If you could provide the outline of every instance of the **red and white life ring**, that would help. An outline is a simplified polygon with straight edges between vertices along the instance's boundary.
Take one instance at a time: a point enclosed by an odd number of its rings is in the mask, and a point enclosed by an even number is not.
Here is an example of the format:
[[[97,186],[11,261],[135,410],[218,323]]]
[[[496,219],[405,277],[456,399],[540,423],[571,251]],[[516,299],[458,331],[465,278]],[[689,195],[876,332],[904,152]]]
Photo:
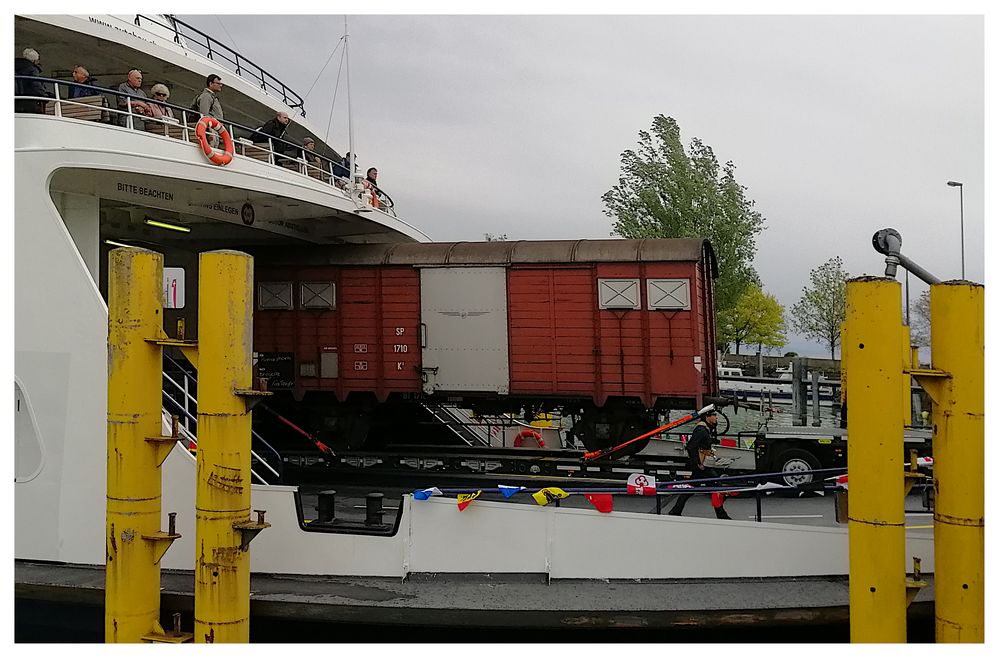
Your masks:
[[[526,429],[518,433],[514,440],[513,447],[522,447],[523,440],[526,438],[530,438],[535,440],[539,448],[545,448],[545,443],[540,433],[535,430]]]
[[[204,116],[198,121],[195,131],[198,141],[204,153],[212,163],[221,166],[227,165],[232,160],[234,152],[234,144],[232,138],[219,120],[210,116]],[[211,147],[206,136],[206,131],[210,128],[216,131],[222,140],[223,148],[222,152],[217,151]]]

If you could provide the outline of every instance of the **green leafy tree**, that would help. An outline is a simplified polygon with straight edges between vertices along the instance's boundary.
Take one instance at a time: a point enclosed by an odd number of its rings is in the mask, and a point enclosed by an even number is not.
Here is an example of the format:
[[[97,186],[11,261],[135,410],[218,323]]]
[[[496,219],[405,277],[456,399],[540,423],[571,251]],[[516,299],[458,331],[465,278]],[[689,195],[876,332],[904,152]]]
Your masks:
[[[835,257],[810,272],[811,285],[803,287],[801,299],[792,307],[791,312],[796,330],[806,337],[829,347],[831,358],[835,358],[835,352],[840,340],[840,325],[845,319],[847,274],[843,269],[842,258]]]
[[[729,312],[752,283],[760,284],[751,262],[755,254],[755,239],[763,227],[764,219],[745,195],[746,189],[735,178],[735,165],[730,161],[721,167],[710,146],[695,138],[691,140],[689,149],[684,149],[678,124],[673,118],[657,114],[650,131],[640,131],[637,149],[624,151],[618,184],[602,196],[606,214],[614,219],[613,232],[625,238],[680,238],[701,237],[710,239],[718,261],[720,275],[715,287],[715,302],[717,312]]]
[[[723,343],[727,345],[734,345],[736,355],[740,354],[741,345],[757,345],[760,350],[783,347],[786,343],[784,309],[775,297],[762,291],[760,287],[753,283],[732,308],[718,313],[719,332]]]
[[[910,310],[910,340],[912,345],[926,348],[930,347],[931,332],[930,329],[930,291],[926,289],[912,304]]]

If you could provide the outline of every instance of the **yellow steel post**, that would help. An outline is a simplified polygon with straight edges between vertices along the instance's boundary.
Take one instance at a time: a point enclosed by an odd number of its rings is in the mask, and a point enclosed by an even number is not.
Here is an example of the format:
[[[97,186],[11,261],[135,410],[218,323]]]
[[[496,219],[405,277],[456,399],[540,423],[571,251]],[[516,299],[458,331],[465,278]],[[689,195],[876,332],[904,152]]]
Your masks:
[[[161,514],[161,480],[159,468],[165,455],[163,447],[148,440],[161,434],[161,391],[162,371],[161,348],[149,340],[162,336],[162,254],[141,249],[121,248],[110,251],[108,291],[109,339],[107,416],[108,420],[106,532],[105,642],[138,642],[151,633],[160,632],[160,558],[175,535],[160,532]]]
[[[949,374],[950,378],[930,377],[920,380],[933,400],[935,503],[934,525],[936,638],[938,642],[984,642],[984,286],[962,280],[931,285],[930,298],[932,362],[935,370]]]
[[[910,326],[903,324],[901,328],[902,336],[902,344],[901,359],[903,370],[901,374],[902,405],[902,416],[903,427],[913,425],[912,414],[912,404],[911,377],[907,370],[911,367],[911,339]]]
[[[850,492],[849,515],[850,612],[851,642],[904,642],[906,638],[906,608],[904,531],[902,394],[901,288],[895,280],[876,277],[862,277],[847,282],[846,328],[843,356],[850,381],[847,415],[849,432],[848,468]]]
[[[195,611],[195,641],[199,643],[249,642],[249,555],[237,525],[250,519],[250,447],[251,417],[243,399],[236,392],[249,389],[251,382],[251,345],[252,257],[232,250],[201,253],[199,264],[199,378],[196,522]]]

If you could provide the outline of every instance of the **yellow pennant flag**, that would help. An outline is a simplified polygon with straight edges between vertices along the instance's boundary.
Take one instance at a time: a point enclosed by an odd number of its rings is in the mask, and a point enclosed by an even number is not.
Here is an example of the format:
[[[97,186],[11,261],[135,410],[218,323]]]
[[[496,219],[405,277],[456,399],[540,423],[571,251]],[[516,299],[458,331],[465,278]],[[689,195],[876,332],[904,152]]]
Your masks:
[[[556,500],[566,498],[571,495],[558,487],[546,487],[531,495],[539,505],[544,506]]]
[[[458,500],[457,504],[459,511],[462,511],[470,505],[472,501],[479,497],[483,492],[479,490],[474,493],[468,494],[459,494],[457,500]]]

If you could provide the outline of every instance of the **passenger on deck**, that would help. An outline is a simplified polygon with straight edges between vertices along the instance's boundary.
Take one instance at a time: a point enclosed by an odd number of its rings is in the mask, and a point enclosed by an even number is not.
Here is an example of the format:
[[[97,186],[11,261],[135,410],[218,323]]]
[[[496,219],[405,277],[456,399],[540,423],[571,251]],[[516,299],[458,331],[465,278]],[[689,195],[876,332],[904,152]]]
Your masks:
[[[307,164],[318,167],[324,167],[323,162],[319,156],[315,152],[315,140],[310,137],[305,137],[303,140],[303,157],[307,163]]]
[[[154,118],[167,118],[171,119],[175,118],[172,110],[169,106],[162,104],[167,102],[170,96],[170,92],[167,86],[161,83],[157,83],[151,88],[150,92],[152,100],[149,104],[150,116]]]
[[[192,102],[191,109],[196,110],[203,116],[211,116],[221,121],[223,118],[223,112],[222,107],[217,95],[223,88],[221,77],[216,74],[212,74],[206,77],[206,87]]]
[[[281,111],[276,114],[274,118],[267,121],[254,132],[251,139],[254,143],[261,143],[266,144],[270,142],[272,150],[276,153],[287,153],[293,149],[291,145],[285,143],[282,139],[290,122],[290,116],[285,112]]]
[[[196,111],[202,116],[210,116],[220,121],[223,119],[223,110],[217,95],[224,87],[220,76],[216,74],[209,74],[206,79],[206,88],[192,100],[191,109]],[[206,132],[206,137],[213,148],[217,147],[219,143],[219,135],[215,130],[209,129]],[[196,123],[201,117],[195,119],[191,124]]]
[[[341,179],[349,179],[349,169],[348,169],[351,156],[350,152],[347,153],[342,160],[333,164],[332,172],[336,180],[338,187],[345,187],[345,182]]]
[[[22,56],[14,58],[14,76],[29,76],[40,77],[42,73],[41,69],[38,65],[39,55],[37,51],[31,48],[27,48],[22,51]],[[46,97],[51,96],[40,81],[15,79],[15,96],[31,96]],[[15,112],[26,113],[45,113],[45,100],[17,99],[15,103]]]
[[[79,84],[70,84],[68,87],[68,98],[73,99],[82,97],[98,95],[101,92],[78,85],[87,85],[91,87],[98,87],[98,81],[90,75],[89,71],[83,65],[77,65],[73,70],[71,75],[74,82]]]
[[[127,112],[130,104],[133,115],[132,119],[134,128],[138,130],[145,130],[145,121],[140,117],[149,114],[149,106],[143,99],[149,98],[141,88],[143,76],[141,71],[137,69],[132,69],[128,72],[126,81],[120,84],[116,90],[120,94],[126,94],[135,98],[128,98],[124,96],[117,96],[117,105],[120,112],[118,116],[118,125],[127,127],[129,118]]]
[[[705,465],[706,458],[712,454],[712,446],[718,441],[714,432],[717,425],[717,412],[714,405],[708,405],[698,412],[699,420],[686,444],[688,456],[686,467],[691,470],[690,480],[699,480],[719,477],[719,473]],[[731,519],[724,509],[724,494],[712,494],[711,499],[713,508],[718,519]],[[681,516],[686,503],[695,494],[691,493],[681,493],[668,514]],[[706,486],[715,487],[722,486],[715,483],[698,484],[693,481],[694,486]]]
[[[377,178],[378,172],[376,168],[372,167],[366,171],[366,177],[362,183],[363,188],[370,191],[372,196],[371,206],[378,208],[380,204],[379,199],[379,189],[377,185]]]

